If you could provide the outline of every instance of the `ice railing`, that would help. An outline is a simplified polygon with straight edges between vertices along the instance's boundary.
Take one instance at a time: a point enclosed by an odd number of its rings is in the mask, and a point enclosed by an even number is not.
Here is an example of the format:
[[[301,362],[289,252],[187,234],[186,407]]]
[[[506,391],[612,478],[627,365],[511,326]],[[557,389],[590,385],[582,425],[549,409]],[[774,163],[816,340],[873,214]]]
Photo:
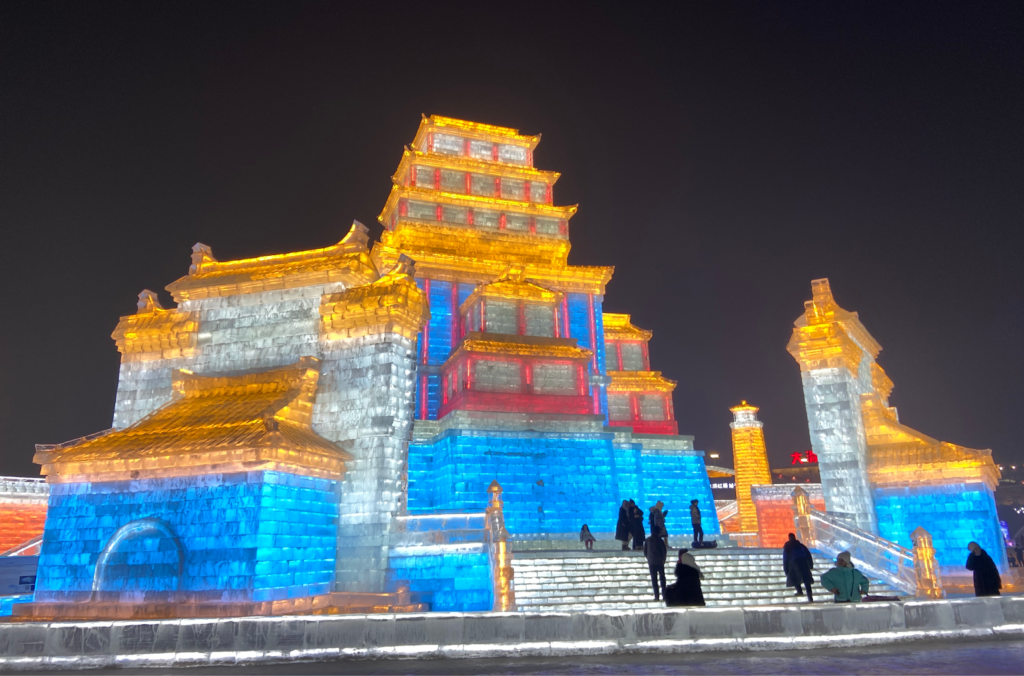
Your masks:
[[[812,547],[831,557],[835,556],[844,551],[848,551],[858,568],[867,573],[882,579],[890,585],[910,595],[918,595],[918,572],[915,566],[915,552],[883,538],[857,528],[844,520],[811,507],[805,491],[798,487],[793,492],[795,520],[800,539]],[[928,548],[932,544],[928,535]]]
[[[490,498],[485,512],[451,512],[439,511],[421,514],[408,514],[397,517],[391,536],[391,547],[409,554],[425,548],[433,548],[438,553],[461,551],[480,551],[480,547],[487,552],[490,565],[493,594],[493,611],[516,611],[513,577],[511,535],[506,531],[503,513],[502,488],[495,479],[488,488]]]
[[[718,520],[720,524],[724,521],[738,514],[738,500],[715,500],[715,504]]]

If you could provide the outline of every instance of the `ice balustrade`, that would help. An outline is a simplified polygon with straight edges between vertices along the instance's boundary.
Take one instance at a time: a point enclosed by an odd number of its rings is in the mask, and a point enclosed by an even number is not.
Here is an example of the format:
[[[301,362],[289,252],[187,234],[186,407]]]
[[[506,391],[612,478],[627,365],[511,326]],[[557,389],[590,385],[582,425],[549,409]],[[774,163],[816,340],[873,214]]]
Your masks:
[[[726,520],[738,514],[739,510],[738,501],[734,500],[715,500],[715,505],[719,523],[721,524]]]
[[[847,521],[811,507],[809,497],[803,489],[798,487],[792,492],[795,523],[799,539],[813,548],[833,557],[847,550],[857,566],[869,574],[880,578],[895,588],[920,597],[940,598],[944,596],[930,535],[924,528],[918,528],[912,535],[916,547],[912,550],[858,528]]]
[[[490,501],[484,512],[462,512],[439,510],[424,514],[409,514],[398,517],[392,533],[389,560],[390,587],[397,588],[407,585],[415,601],[429,603],[433,611],[478,611],[483,610],[510,611],[516,609],[513,579],[511,537],[505,527],[501,486],[495,479],[489,486]]]

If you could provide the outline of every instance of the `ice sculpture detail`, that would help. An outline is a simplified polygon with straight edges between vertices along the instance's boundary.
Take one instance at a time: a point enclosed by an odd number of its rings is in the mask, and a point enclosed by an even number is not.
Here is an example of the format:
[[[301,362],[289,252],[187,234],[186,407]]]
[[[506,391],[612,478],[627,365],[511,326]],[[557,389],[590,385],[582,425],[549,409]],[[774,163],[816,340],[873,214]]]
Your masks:
[[[739,513],[739,531],[747,533],[758,533],[758,514],[751,496],[751,486],[756,485],[771,485],[772,480],[763,433],[763,423],[756,418],[759,408],[743,402],[738,406],[730,408],[735,420],[730,424],[734,459],[736,495]]]
[[[813,298],[805,304],[805,312],[797,321],[787,349],[800,364],[812,444],[818,457],[827,512],[853,521],[859,528],[881,536],[907,549],[913,546],[911,533],[920,527],[931,533],[936,557],[944,578],[962,572],[965,547],[972,539],[987,549],[1004,571],[1007,564],[993,496],[1000,476],[989,450],[972,449],[933,439],[899,422],[896,410],[887,403],[894,385],[875,360],[881,348],[856,315],[836,305],[827,278],[812,281]]]

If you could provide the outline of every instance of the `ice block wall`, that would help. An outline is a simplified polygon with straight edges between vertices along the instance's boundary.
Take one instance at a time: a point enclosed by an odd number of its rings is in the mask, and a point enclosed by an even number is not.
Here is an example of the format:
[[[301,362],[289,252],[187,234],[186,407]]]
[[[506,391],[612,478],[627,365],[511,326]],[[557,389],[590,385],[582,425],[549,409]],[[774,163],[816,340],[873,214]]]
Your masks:
[[[178,602],[219,601],[271,601],[321,594],[330,591],[334,574],[337,501],[336,481],[261,471],[110,482],[55,483],[52,487],[48,518],[41,550],[35,597],[36,602],[89,601],[94,590],[126,604],[169,599]]]

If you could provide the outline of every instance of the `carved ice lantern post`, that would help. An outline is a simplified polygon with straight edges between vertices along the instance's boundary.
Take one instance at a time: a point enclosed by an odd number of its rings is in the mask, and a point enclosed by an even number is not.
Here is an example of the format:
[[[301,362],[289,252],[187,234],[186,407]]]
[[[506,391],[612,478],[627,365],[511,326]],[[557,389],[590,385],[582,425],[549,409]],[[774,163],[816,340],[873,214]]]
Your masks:
[[[913,545],[914,565],[917,581],[917,597],[924,598],[940,599],[945,597],[938,566],[935,556],[935,551],[930,533],[922,527],[918,527],[911,534]]]
[[[494,600],[492,610],[497,611],[515,611],[516,607],[513,580],[512,553],[508,543],[509,534],[505,528],[503,514],[502,487],[495,479],[488,488],[491,498],[486,510],[487,520],[487,527],[490,537],[491,558]]]
[[[810,520],[811,507],[808,494],[799,486],[791,493],[793,500],[794,522],[797,533],[796,534],[799,540],[809,547],[813,546],[813,538]]]

